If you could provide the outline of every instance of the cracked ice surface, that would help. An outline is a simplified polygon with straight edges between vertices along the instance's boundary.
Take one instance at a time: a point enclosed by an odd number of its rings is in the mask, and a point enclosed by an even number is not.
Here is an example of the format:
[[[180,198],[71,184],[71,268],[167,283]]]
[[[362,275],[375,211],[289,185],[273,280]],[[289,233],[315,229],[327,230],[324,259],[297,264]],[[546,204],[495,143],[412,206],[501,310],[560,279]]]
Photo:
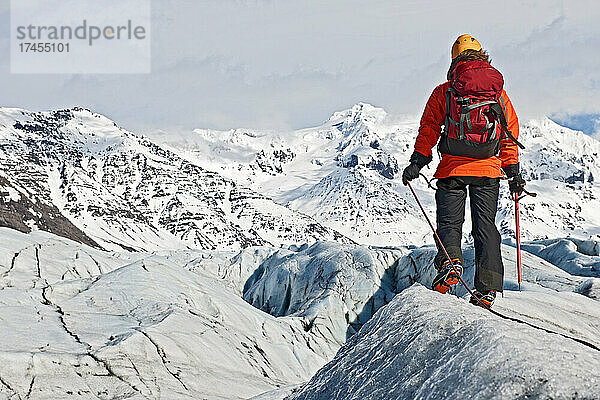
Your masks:
[[[196,273],[161,255],[102,252],[43,232],[28,235],[0,228],[0,336],[0,398],[186,398],[235,399],[246,398],[279,386],[305,381],[338,350],[325,341],[305,332],[298,318],[275,318],[249,305],[224,281],[203,273]]]
[[[572,238],[567,238],[563,239],[553,239],[524,243],[522,248],[556,265],[560,265],[562,269],[571,274],[592,277],[600,278],[600,241],[596,240],[580,240]]]
[[[272,315],[301,317],[308,331],[341,345],[365,323],[381,307],[388,303],[398,293],[418,282],[429,288],[436,273],[433,267],[434,247],[430,246],[409,250],[405,248],[368,248],[363,246],[319,242],[298,251],[281,250],[264,259],[254,275],[249,278],[243,296],[248,302]],[[587,278],[572,275],[532,254],[523,251],[523,290],[551,294],[563,291],[566,297],[572,291],[585,294],[597,290]],[[502,251],[505,267],[504,290],[518,290],[514,249],[503,244]],[[472,247],[465,249],[465,280],[473,288],[474,270],[474,252]],[[544,300],[551,311],[553,302],[567,313],[570,304],[552,296]],[[575,296],[573,302],[579,300],[593,308],[598,305],[580,296]],[[460,284],[452,292],[463,297],[466,291]],[[524,307],[529,298],[522,300]],[[556,324],[547,322],[551,326]]]
[[[411,287],[416,282],[429,286],[433,277],[434,248],[377,248],[321,242],[299,248],[250,247],[239,252],[227,251],[183,250],[152,253],[105,252],[39,231],[29,234],[0,229],[0,398],[178,398],[243,399],[258,395],[257,400],[297,395],[302,383],[325,376],[317,369],[335,370],[330,362],[343,344],[337,360],[353,345],[362,346],[355,338],[344,344],[357,330],[367,346],[372,315],[390,301],[395,304],[412,292],[416,302],[404,300],[402,325],[420,334],[438,335],[411,325],[413,312],[417,323],[426,317],[463,321],[467,332],[480,324],[483,331],[490,331],[499,346],[512,346],[517,331],[526,327],[513,324],[504,331],[491,329],[495,322],[479,310],[451,296],[428,298],[436,294]],[[499,298],[495,306],[501,312],[557,332],[600,345],[600,313],[594,296],[596,280],[571,274],[530,253],[523,252],[524,270],[523,293],[515,292],[514,248],[502,246],[506,269],[506,298]],[[574,358],[578,367],[587,362],[573,346],[575,342],[556,335],[548,343],[545,332],[535,331],[530,337],[546,346],[562,346],[560,364]],[[544,382],[523,381],[546,394],[572,393],[553,380],[552,370],[542,369]],[[465,279],[473,279],[473,252],[467,248]],[[472,345],[486,355],[483,338],[474,338]],[[380,355],[383,363],[396,363],[393,352]],[[437,362],[435,357],[423,354],[423,365]],[[534,354],[540,348],[516,347],[521,352]],[[515,368],[535,368],[518,358]],[[390,372],[376,364],[373,371],[384,376]],[[439,340],[450,340],[456,331],[448,330]],[[460,357],[452,359],[458,369],[465,364]],[[592,384],[598,381],[593,370],[589,376]],[[422,381],[421,386],[427,390],[429,381]]]
[[[576,393],[571,389],[587,378],[583,372],[573,378],[570,374],[562,378],[559,372],[566,366],[585,371],[589,357],[578,359],[578,354],[588,351],[598,358],[594,351],[572,340],[555,334],[550,342],[543,330],[529,328],[522,324],[501,320],[506,328],[493,328],[498,318],[451,295],[441,296],[421,287],[417,290],[412,285],[417,282],[429,287],[435,273],[431,266],[436,252],[431,245],[411,250],[396,251],[403,255],[383,274],[394,279],[381,281],[381,288],[402,293],[396,296],[391,304],[395,304],[403,297],[403,307],[378,318],[378,328],[390,337],[383,342],[370,340],[371,318],[357,335],[344,345],[334,360],[328,364],[305,386],[291,386],[267,392],[254,398],[260,400],[295,399],[294,394],[301,399],[348,399],[447,398],[469,398],[472,387],[487,387],[487,383],[473,378],[484,371],[487,360],[494,369],[488,373],[493,376],[500,363],[497,380],[508,388],[496,398],[516,398],[520,393],[535,398],[595,398],[590,393],[600,388],[600,380],[597,371],[590,374],[584,391]],[[523,292],[518,292],[514,248],[502,245],[502,253],[505,266],[504,297],[497,298],[494,308],[503,314],[549,330],[600,346],[600,309],[593,295],[595,282],[585,277],[572,275],[533,254],[523,252]],[[268,299],[273,310],[279,310],[276,300],[282,301],[285,297],[276,293],[286,293],[286,281],[294,282],[291,300],[296,290],[303,292],[306,278],[317,274],[317,269],[334,270],[328,285],[346,287],[349,283],[359,289],[368,279],[351,266],[347,266],[342,255],[333,256],[335,246],[328,246],[326,251],[316,244],[281,263],[281,268],[264,273],[250,292],[261,293],[257,298]],[[344,320],[338,307],[327,308],[332,298],[356,298],[359,290],[318,293],[303,305],[289,308],[293,315],[328,314],[330,319]],[[413,362],[424,367],[444,361],[446,368],[465,372],[469,378],[455,380],[454,385],[467,394],[442,394],[445,372],[427,368],[418,376],[404,374],[405,366]],[[403,359],[390,347],[401,338],[406,344],[423,339],[420,335],[426,338],[424,346]],[[538,361],[546,362],[547,345],[566,349],[550,357],[558,368],[554,370],[542,364],[542,379],[537,383],[532,375]],[[469,345],[481,352],[471,352],[467,358],[463,358],[464,347],[451,345],[454,335],[471,335]],[[474,256],[472,247],[465,250],[465,279],[471,286],[474,276]],[[474,319],[482,319],[463,330],[441,329],[437,319],[444,319],[450,326]],[[385,394],[391,383],[422,388],[418,395],[410,390],[398,389]],[[291,268],[293,258],[306,257],[307,252],[320,256]],[[438,342],[428,342],[430,336],[448,344],[444,349],[448,354],[439,351]],[[513,368],[514,375],[495,356],[495,350],[505,357],[506,363]],[[478,367],[470,369],[467,359],[476,353]],[[456,287],[455,294],[463,297],[467,292],[461,287]],[[534,363],[523,359],[523,354],[533,354]],[[393,329],[403,330],[408,337],[399,337]],[[362,385],[367,385],[374,393],[358,390]],[[355,254],[367,253],[364,248],[355,248]],[[519,340],[519,333],[526,336],[524,346]],[[540,337],[540,347],[529,347]],[[339,252],[349,251],[348,246],[338,247]],[[413,326],[413,316],[423,327]],[[480,398],[491,397],[484,389]],[[424,322],[428,317],[432,322],[428,328]],[[344,378],[345,374],[355,375],[351,380]],[[365,303],[355,302],[356,310]],[[485,333],[490,330],[489,346]],[[408,301],[407,297],[415,296],[414,301]],[[509,384],[516,380],[513,390]],[[512,349],[518,355],[514,359]]]
[[[571,340],[501,319],[454,296],[443,296],[416,284],[395,297],[393,301],[383,308],[353,337],[341,348],[334,360],[321,369],[305,386],[285,398],[291,400],[325,400],[432,398],[510,399],[515,398],[570,398],[593,399],[600,393],[600,358],[598,352]],[[282,398],[274,395],[262,397],[268,399]],[[528,310],[537,309],[538,305],[533,303]],[[537,298],[538,294],[534,293],[530,297]]]

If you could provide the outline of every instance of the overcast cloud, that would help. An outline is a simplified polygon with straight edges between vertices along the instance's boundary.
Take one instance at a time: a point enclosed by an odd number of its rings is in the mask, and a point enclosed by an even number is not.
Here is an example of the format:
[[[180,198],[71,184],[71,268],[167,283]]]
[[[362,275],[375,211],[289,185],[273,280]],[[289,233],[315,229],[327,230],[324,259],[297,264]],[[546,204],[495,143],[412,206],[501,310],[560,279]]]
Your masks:
[[[507,89],[522,119],[554,114],[600,114],[600,2],[587,0],[487,1],[309,0],[234,1],[224,0],[154,0],[152,4],[152,73],[147,75],[10,75],[9,70],[9,3],[2,0],[0,50],[7,56],[0,58],[0,104],[37,110],[81,106],[103,113],[129,129],[142,130],[206,127],[224,129],[235,127],[273,128],[300,128],[319,124],[333,112],[363,101],[385,108],[392,115],[419,114],[433,87],[443,81],[449,64],[449,47],[458,34],[469,32],[478,38],[505,76]]]

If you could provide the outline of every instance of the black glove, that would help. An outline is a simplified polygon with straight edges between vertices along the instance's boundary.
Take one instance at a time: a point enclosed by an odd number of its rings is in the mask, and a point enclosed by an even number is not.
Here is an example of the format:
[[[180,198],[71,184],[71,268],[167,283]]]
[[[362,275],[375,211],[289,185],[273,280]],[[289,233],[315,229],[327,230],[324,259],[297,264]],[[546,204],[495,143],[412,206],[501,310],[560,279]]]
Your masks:
[[[427,157],[416,151],[411,155],[410,161],[410,165],[405,168],[402,175],[402,181],[405,186],[408,182],[419,177],[420,170],[425,166],[432,160],[432,156]]]
[[[520,170],[519,163],[516,163],[503,167],[504,172],[509,180],[509,188],[511,193],[516,193],[519,197],[523,192],[523,187],[525,186],[526,182],[521,175]]]
[[[509,181],[509,188],[511,193],[515,193],[519,196],[523,193],[524,187],[527,183],[519,172],[516,176],[512,177]]]
[[[512,178],[520,174],[520,169],[519,162],[515,164],[508,165],[501,168],[503,169],[505,174],[508,179]]]
[[[416,163],[412,163],[406,167],[403,172],[402,177],[402,181],[404,185],[407,185],[408,181],[410,181],[419,177],[419,175],[421,168]]]

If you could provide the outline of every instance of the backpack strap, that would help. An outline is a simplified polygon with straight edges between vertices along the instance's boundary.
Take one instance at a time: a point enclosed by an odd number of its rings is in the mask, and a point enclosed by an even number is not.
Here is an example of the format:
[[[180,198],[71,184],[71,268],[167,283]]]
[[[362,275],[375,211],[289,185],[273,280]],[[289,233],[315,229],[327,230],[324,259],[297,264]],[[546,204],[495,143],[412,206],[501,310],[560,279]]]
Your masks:
[[[450,85],[448,89],[446,92],[446,112],[445,123],[443,133],[446,137],[448,134],[449,124],[451,123],[450,112],[450,95],[453,90],[454,92],[454,90]]]
[[[494,121],[490,122],[487,116],[483,115],[486,121],[486,125],[485,128],[488,132],[489,138],[488,140],[492,140],[496,139],[497,123],[497,119],[494,119]]]
[[[459,133],[456,137],[460,140],[464,140],[466,137],[464,133],[464,127],[466,118],[468,114],[463,112],[461,110],[459,126]],[[471,122],[469,117],[469,122]]]
[[[454,121],[450,116],[450,107],[451,101],[450,97],[452,93],[455,96],[459,96],[455,89],[450,85],[446,93],[446,114],[445,125],[444,129],[443,134],[447,136],[450,123],[460,128],[457,137],[459,139],[465,139],[466,137],[464,133],[464,125],[465,121],[468,116],[461,112],[460,121]],[[462,102],[465,100],[462,98],[458,98],[457,102]],[[470,126],[471,122],[470,119],[467,119],[467,122]]]
[[[495,113],[498,118],[504,134],[520,148],[525,150],[525,148],[512,134],[509,129],[503,107],[505,108],[506,106],[503,98],[500,95],[500,102],[502,103],[502,107],[499,102],[494,102],[495,104],[490,105],[490,109]]]

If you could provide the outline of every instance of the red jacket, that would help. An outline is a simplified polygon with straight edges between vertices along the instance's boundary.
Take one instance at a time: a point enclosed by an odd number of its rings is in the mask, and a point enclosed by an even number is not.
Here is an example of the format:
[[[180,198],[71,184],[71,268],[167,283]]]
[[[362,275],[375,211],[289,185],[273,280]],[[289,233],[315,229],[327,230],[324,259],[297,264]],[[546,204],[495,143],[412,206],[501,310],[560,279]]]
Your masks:
[[[518,146],[504,135],[499,156],[495,156],[485,159],[475,159],[444,154],[433,177],[442,178],[453,176],[498,177],[502,176],[501,168],[518,163]],[[427,157],[432,156],[432,149],[437,143],[445,122],[446,110],[446,92],[451,82],[447,82],[436,87],[428,100],[420,122],[419,132],[414,147],[415,151]],[[501,96],[504,101],[506,118],[509,129],[516,139],[519,134],[519,125],[517,115],[507,94],[503,89]]]

